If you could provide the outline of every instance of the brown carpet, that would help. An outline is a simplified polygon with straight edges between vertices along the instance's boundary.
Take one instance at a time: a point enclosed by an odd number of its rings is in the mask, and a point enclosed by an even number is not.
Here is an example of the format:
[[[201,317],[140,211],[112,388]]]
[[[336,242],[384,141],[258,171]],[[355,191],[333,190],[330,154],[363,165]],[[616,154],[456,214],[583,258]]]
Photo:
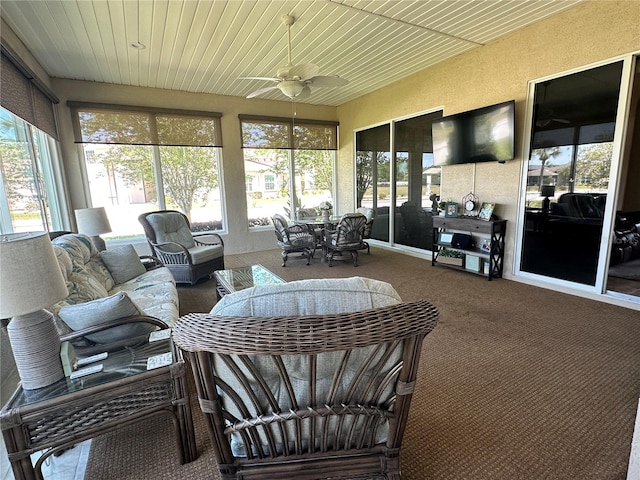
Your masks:
[[[576,479],[625,480],[637,404],[640,393],[640,316],[639,312],[501,279],[490,282],[479,276],[430,265],[428,261],[373,247],[371,256],[361,255],[360,267],[338,263],[332,269],[316,260],[309,267],[302,261],[291,261],[281,269],[279,250],[226,256],[227,268],[260,263],[288,281],[307,278],[362,276],[389,281],[406,301],[427,298],[441,310],[440,324],[425,340],[418,382],[402,450],[403,480],[501,480]],[[196,402],[192,401],[196,426],[199,459],[180,467],[169,421],[152,420],[97,439],[93,443],[86,478],[91,480],[112,479],[218,479],[210,442]],[[213,280],[191,287],[180,287],[181,313],[209,310],[216,300]]]

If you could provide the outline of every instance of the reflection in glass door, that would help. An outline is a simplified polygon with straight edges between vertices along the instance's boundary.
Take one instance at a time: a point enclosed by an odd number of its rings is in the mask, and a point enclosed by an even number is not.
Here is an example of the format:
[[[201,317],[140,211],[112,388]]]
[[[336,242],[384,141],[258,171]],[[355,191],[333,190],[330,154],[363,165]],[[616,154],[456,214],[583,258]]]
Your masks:
[[[623,63],[618,62],[539,83],[535,86],[531,141],[527,172],[525,217],[523,225],[520,267],[522,271],[593,286],[596,280],[613,150],[613,144]]]

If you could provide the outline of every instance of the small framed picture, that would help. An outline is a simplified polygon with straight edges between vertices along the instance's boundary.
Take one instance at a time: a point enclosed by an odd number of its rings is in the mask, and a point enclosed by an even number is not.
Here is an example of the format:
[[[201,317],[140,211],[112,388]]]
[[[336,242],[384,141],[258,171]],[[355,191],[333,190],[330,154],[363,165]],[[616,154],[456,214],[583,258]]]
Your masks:
[[[480,248],[480,250],[484,252],[489,253],[491,252],[491,240],[488,238],[484,238],[481,243]]]
[[[453,233],[447,232],[439,232],[438,239],[438,243],[439,245],[450,246],[452,245],[453,235]]]
[[[445,207],[445,217],[457,217],[458,215],[458,204],[454,202],[446,202]]]
[[[495,203],[483,203],[478,215],[478,218],[484,220],[488,221],[491,220],[493,211],[495,207]]]

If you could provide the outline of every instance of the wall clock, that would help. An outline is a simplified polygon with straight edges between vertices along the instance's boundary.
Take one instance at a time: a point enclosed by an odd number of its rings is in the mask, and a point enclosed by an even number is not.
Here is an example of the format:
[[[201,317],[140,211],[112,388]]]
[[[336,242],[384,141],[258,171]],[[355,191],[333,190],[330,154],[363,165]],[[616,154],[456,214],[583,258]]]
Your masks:
[[[477,217],[479,210],[480,206],[479,199],[476,195],[471,192],[462,198],[462,204],[464,211],[464,216]]]

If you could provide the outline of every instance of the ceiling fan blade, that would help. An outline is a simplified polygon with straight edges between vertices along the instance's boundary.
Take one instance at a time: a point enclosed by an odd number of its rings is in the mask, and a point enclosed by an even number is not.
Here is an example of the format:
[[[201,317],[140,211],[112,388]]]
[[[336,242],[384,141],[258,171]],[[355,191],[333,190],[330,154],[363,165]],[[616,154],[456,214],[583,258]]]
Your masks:
[[[306,80],[305,84],[306,83],[319,87],[339,87],[347,85],[349,81],[336,75],[331,76],[315,76]]]
[[[276,89],[278,88],[277,84],[276,86],[272,86],[259,89],[249,94],[246,98],[253,98]]]
[[[279,78],[273,77],[238,77],[238,79],[245,80],[259,80],[270,81],[279,82],[280,80]]]
[[[305,64],[295,65],[291,67],[288,71],[287,77],[290,79],[298,77],[298,79],[303,81],[311,78],[315,76],[319,73],[320,69],[317,65],[309,63]]]
[[[296,100],[302,100],[308,98],[311,94],[311,88],[307,85],[305,85],[302,91],[298,96],[293,99]]]

